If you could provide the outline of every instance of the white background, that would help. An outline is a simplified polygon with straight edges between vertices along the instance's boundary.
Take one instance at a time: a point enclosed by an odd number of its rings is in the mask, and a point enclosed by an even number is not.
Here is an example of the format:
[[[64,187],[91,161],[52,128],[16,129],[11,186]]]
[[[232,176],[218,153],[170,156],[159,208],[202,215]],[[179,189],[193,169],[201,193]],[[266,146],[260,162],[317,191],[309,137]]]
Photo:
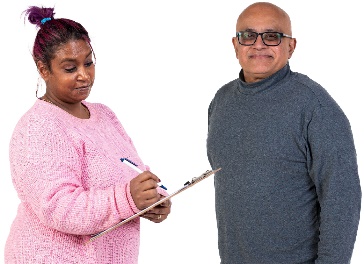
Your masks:
[[[30,5],[55,6],[56,17],[70,18],[83,24],[90,33],[97,60],[95,85],[88,101],[104,103],[113,109],[132,138],[142,158],[163,181],[170,191],[178,189],[187,181],[210,168],[207,160],[205,145],[207,133],[207,108],[216,91],[224,84],[238,77],[240,67],[234,53],[231,39],[235,32],[235,20],[242,10],[254,1],[229,0],[219,1],[195,0],[173,1],[164,0],[114,1],[30,1],[8,1],[2,5],[0,50],[2,54],[0,66],[1,86],[1,156],[0,193],[1,197],[0,254],[2,255],[9,228],[16,213],[18,198],[11,181],[8,158],[8,146],[12,131],[19,117],[34,104],[38,75],[30,53],[35,35],[35,27],[24,21],[21,13]],[[293,27],[293,34],[297,39],[297,47],[290,62],[293,71],[304,73],[325,87],[344,110],[351,123],[357,150],[361,182],[363,187],[364,128],[362,115],[364,108],[361,96],[363,87],[363,15],[358,1],[348,0],[333,5],[326,1],[278,1],[271,1],[290,13]],[[215,217],[213,176],[173,198],[172,212],[167,221],[157,225],[142,219],[139,263],[219,263]],[[364,228],[361,222],[352,259],[353,264],[362,263],[364,243]]]

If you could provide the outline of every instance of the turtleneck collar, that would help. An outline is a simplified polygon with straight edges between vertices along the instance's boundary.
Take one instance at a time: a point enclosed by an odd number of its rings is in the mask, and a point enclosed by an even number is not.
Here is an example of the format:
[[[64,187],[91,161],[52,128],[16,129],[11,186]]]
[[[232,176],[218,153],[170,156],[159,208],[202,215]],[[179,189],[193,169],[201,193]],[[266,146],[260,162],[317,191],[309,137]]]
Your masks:
[[[288,63],[284,66],[284,67],[272,75],[264,79],[257,82],[249,83],[245,82],[244,77],[243,69],[242,68],[239,74],[238,85],[238,89],[241,93],[246,94],[250,94],[252,95],[263,91],[270,88],[287,77],[287,76],[290,72],[290,67]]]

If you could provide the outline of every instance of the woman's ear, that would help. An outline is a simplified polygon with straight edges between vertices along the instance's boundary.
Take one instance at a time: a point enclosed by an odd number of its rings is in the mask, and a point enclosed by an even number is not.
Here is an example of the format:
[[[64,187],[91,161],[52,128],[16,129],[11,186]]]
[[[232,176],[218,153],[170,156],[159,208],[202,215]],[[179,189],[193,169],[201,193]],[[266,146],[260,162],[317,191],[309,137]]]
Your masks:
[[[44,81],[48,81],[47,80],[50,74],[50,72],[46,64],[41,61],[38,61],[36,64],[38,71],[40,75],[44,80]]]

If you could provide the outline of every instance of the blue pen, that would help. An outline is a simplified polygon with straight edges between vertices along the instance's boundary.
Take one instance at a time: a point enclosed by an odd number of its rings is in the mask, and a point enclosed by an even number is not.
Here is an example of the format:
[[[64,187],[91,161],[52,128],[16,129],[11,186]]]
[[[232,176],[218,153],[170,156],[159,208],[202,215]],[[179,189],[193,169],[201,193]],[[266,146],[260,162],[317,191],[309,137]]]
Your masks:
[[[135,163],[130,160],[126,158],[121,158],[120,160],[131,168],[138,172],[138,173],[142,173],[143,171],[139,169]],[[168,190],[167,189],[163,184],[159,183],[158,182],[158,186],[164,189],[164,190]]]

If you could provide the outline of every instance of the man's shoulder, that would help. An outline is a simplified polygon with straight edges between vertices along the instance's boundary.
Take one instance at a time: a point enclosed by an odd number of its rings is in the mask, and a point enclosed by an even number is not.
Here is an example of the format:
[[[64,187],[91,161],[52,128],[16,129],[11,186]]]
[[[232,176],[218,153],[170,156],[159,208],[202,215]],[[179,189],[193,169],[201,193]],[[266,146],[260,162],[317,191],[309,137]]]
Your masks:
[[[236,78],[236,79],[230,81],[222,86],[221,87],[220,89],[231,89],[231,88],[236,86],[239,79],[240,78]]]
[[[219,94],[225,94],[230,92],[235,89],[238,85],[238,80],[240,79],[236,78],[238,79],[235,79],[221,86],[217,91],[215,96]]]
[[[323,87],[317,82],[312,79],[307,75],[297,72],[292,72],[292,79],[299,84],[307,87],[311,89],[323,89]]]
[[[299,93],[303,94],[308,97],[319,103],[321,105],[332,105],[332,103],[336,103],[331,96],[327,90],[320,84],[306,75],[301,73],[294,72],[292,78],[294,84],[292,88],[299,91]]]

